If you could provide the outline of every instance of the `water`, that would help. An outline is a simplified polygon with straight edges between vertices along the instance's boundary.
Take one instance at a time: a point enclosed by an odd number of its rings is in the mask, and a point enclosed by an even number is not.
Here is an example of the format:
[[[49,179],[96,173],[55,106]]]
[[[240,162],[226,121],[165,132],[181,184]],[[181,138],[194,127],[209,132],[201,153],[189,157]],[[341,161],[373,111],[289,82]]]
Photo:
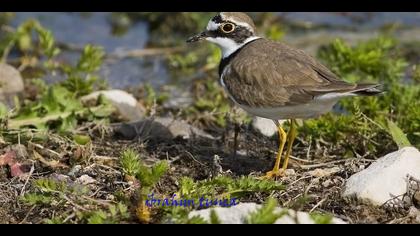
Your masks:
[[[144,48],[148,41],[148,26],[146,22],[139,22],[131,26],[125,34],[118,36],[112,34],[112,27],[110,23],[110,17],[111,13],[90,13],[86,15],[79,13],[38,12],[33,13],[29,12],[22,12],[17,14],[11,25],[16,26],[30,18],[36,19],[45,27],[52,30],[57,41],[81,47],[87,44],[93,44],[102,46],[107,53],[111,53],[119,51],[131,50]],[[116,88],[125,88],[131,86],[136,86],[142,83],[147,82],[154,84],[166,83],[169,79],[167,71],[165,66],[159,58],[131,58],[114,61],[106,61],[100,73],[108,82],[111,87]],[[80,53],[70,52],[63,52],[59,59],[65,61],[74,62],[78,57]],[[50,78],[49,80],[60,79],[58,78]]]
[[[331,13],[309,12],[287,12],[285,13],[281,13],[284,17],[286,19],[293,22],[305,22],[312,25],[324,25],[337,28],[342,27],[355,28],[359,30],[363,30],[376,29],[384,25],[396,23],[409,27],[420,27],[420,12],[363,12],[341,13]]]
[[[40,21],[42,25],[52,30],[58,42],[62,42],[72,44],[80,47],[89,43],[103,46],[107,53],[111,53],[123,50],[141,49],[146,47],[149,38],[147,22],[138,22],[132,25],[125,34],[118,36],[112,34],[112,27],[110,23],[110,19],[111,13],[74,13],[40,12],[33,13],[29,12],[17,13],[12,23],[15,27],[29,18],[34,18]],[[330,13],[308,12],[289,12],[285,13],[280,13],[287,21],[298,23],[304,23],[311,26],[324,26],[326,31],[322,31],[321,34],[329,34],[333,35],[338,31],[347,31],[354,35],[358,35],[362,32],[374,32],[382,26],[392,23],[399,23],[405,27],[420,28],[420,13],[395,12],[389,13],[385,12],[381,13]],[[148,82],[154,85],[164,84],[173,81],[163,60],[159,57],[151,58],[133,58],[111,61],[106,61],[101,71],[101,75],[107,80],[111,87],[116,88],[126,88],[132,86],[137,86],[145,82]],[[294,34],[294,32],[288,32],[289,40],[299,42],[299,39],[305,39],[310,38],[310,30],[302,34]],[[64,52],[61,56],[60,60],[75,61],[79,54],[72,52]],[[315,44],[315,42],[309,42],[309,44]]]

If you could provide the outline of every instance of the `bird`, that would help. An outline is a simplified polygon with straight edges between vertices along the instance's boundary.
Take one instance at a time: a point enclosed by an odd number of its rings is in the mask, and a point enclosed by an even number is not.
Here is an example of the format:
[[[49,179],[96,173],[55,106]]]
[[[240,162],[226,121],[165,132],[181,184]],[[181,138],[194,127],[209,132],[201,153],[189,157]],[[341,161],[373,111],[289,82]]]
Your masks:
[[[278,130],[279,144],[273,169],[265,174],[262,178],[274,178],[284,176],[292,150],[293,143],[297,135],[297,119],[307,119],[316,118],[332,110],[333,106],[342,98],[361,95],[366,96],[371,96],[383,93],[382,84],[363,83],[357,84],[344,81],[324,65],[303,50],[292,47],[283,42],[275,41],[258,36],[256,27],[251,17],[241,12],[220,12],[210,19],[204,31],[187,39],[187,44],[202,41],[208,41],[217,45],[221,50],[222,57],[218,68],[220,83],[232,101],[251,115],[271,119],[276,125]],[[289,120],[290,130],[286,133],[281,124],[281,120]],[[286,151],[281,168],[282,155],[287,141]]]

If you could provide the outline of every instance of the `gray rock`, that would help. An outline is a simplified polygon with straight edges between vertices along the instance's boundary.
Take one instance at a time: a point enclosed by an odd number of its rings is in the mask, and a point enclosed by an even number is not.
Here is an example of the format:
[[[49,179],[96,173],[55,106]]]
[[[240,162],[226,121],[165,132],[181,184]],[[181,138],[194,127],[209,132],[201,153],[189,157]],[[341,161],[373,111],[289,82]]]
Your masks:
[[[0,102],[1,102],[10,107],[14,107],[14,96],[18,95],[19,96],[24,90],[24,83],[21,75],[19,71],[13,67],[7,64],[0,63]]]
[[[249,215],[250,213],[254,212],[259,209],[261,205],[254,203],[239,203],[238,205],[227,208],[222,207],[218,207],[201,210],[191,211],[188,216],[190,218],[195,216],[199,216],[208,221],[210,220],[210,213],[212,209],[214,210],[219,219],[222,224],[242,224]],[[310,217],[309,213],[291,210],[287,210],[287,214],[277,220],[274,224],[313,224],[316,222]],[[331,222],[333,224],[345,224],[345,222],[337,218],[333,218]],[[285,209],[277,207],[275,211],[280,212],[284,211]]]
[[[348,179],[343,194],[344,197],[355,197],[360,200],[376,205],[381,205],[392,199],[396,196],[401,196],[407,192],[407,176],[411,176],[417,179],[420,179],[420,153],[415,147],[407,147],[387,155],[377,160],[366,169],[360,172],[355,174]]]
[[[72,167],[70,171],[69,171],[67,175],[72,176],[72,177],[77,175],[82,169],[82,166],[80,165],[76,165]]]
[[[134,96],[122,90],[107,90],[103,91],[97,91],[85,96],[81,98],[82,102],[85,103],[96,102],[99,96],[102,95],[107,98],[118,111],[121,116],[124,120],[131,121],[135,121],[144,118],[145,112],[144,108],[139,105],[138,102]]]
[[[158,117],[153,119],[152,118],[144,119],[140,121],[124,124],[120,124],[114,125],[114,129],[116,134],[122,138],[129,139],[133,139],[137,137],[140,137],[144,139],[169,140],[175,138],[180,137],[184,139],[188,139],[194,136],[211,139],[215,139],[214,137],[207,133],[189,124],[185,121],[172,118],[168,117]]]

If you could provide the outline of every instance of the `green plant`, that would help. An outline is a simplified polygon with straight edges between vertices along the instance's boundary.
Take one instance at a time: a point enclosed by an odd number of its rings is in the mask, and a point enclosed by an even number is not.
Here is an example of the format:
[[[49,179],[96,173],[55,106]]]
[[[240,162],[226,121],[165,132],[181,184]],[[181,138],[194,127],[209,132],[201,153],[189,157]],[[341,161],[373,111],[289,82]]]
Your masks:
[[[29,205],[43,205],[52,204],[54,201],[64,207],[68,200],[68,196],[71,196],[77,198],[89,192],[89,189],[80,185],[69,186],[66,182],[54,180],[55,179],[38,179],[33,182],[34,187],[34,191],[26,194],[20,199],[24,202]]]
[[[137,175],[141,170],[140,165],[141,167],[140,158],[140,157],[138,153],[131,149],[127,149],[122,153],[120,161],[121,166],[124,174],[133,177]]]
[[[310,213],[311,220],[312,219],[315,223],[316,224],[331,224],[332,222],[333,216],[328,214],[312,213]]]
[[[60,51],[55,45],[55,39],[53,36],[52,32],[44,28],[38,21],[34,20],[27,20],[18,27],[15,32],[10,32],[4,37],[0,43],[0,51],[2,55],[2,61],[4,62],[12,48],[16,47],[24,53],[24,57],[22,57],[22,64],[29,60],[24,60],[29,57],[35,58],[35,53],[41,53],[46,56],[48,60],[47,60],[45,65],[52,66],[51,59],[60,53]],[[38,39],[38,44],[34,44],[32,37],[33,32],[37,33]]]
[[[85,120],[94,121],[98,119],[108,119],[114,110],[111,104],[102,99],[98,99],[98,104],[91,107],[87,107],[82,104],[78,98],[74,97],[74,94],[61,85],[57,84],[50,87],[40,94],[40,99],[36,101],[26,101],[17,112],[9,117],[8,126],[10,129],[14,129],[26,127],[34,127],[41,130],[44,129],[56,130],[62,133],[71,132],[77,125],[79,120]]]
[[[201,197],[212,199],[221,198],[237,198],[244,195],[244,194],[256,192],[268,192],[276,190],[281,190],[285,187],[275,181],[269,180],[261,180],[251,177],[245,176],[235,179],[225,176],[220,176],[213,179],[199,181],[195,182],[190,178],[184,177],[180,180],[180,184],[179,195],[187,199],[198,199]]]
[[[125,205],[121,203],[117,203],[116,205],[111,205],[105,210],[101,210],[103,209],[98,210],[83,212],[78,212],[77,216],[82,222],[86,222],[88,224],[118,224],[125,220],[129,218],[129,213],[126,205]]]
[[[90,93],[94,89],[94,85],[98,78],[95,72],[100,68],[104,56],[104,52],[102,48],[97,46],[87,45],[84,49],[80,57],[75,66],[67,65],[54,62],[54,58],[59,54],[60,50],[56,47],[54,38],[52,32],[46,29],[38,22],[34,20],[28,20],[21,25],[5,39],[7,45],[3,50],[3,60],[5,60],[10,50],[15,47],[19,48],[23,53],[23,58],[28,57],[45,56],[47,59],[45,66],[49,68],[51,73],[53,69],[58,69],[64,72],[65,80],[48,86],[41,80],[31,80],[31,83],[36,86],[38,90],[38,94],[35,100],[26,100],[18,106],[16,110],[7,117],[3,113],[0,117],[2,119],[8,119],[8,128],[13,129],[28,127],[33,127],[37,129],[44,129],[55,130],[61,133],[65,133],[72,132],[81,120],[86,121],[90,121],[107,120],[114,110],[111,104],[102,97],[99,99],[96,105],[88,107],[80,102],[80,96]],[[33,43],[33,32],[37,33],[38,44]]]
[[[141,184],[142,192],[146,195],[151,189],[168,170],[168,165],[166,161],[160,161],[150,167],[147,166],[142,163],[140,157],[138,153],[131,149],[127,149],[121,154],[120,162],[122,166],[124,174],[131,176],[135,176],[139,180]]]
[[[33,189],[29,192],[22,196],[20,200],[24,203],[31,206],[43,207],[45,206],[54,207],[61,210],[68,209],[76,216],[75,220],[80,223],[99,224],[119,223],[124,220],[130,218],[125,204],[119,202],[115,204],[108,204],[105,206],[90,198],[85,197],[91,192],[89,188],[75,183],[71,184],[64,181],[46,178],[33,181]],[[51,217],[44,220],[45,223],[54,224],[60,224],[65,223],[64,220],[71,214],[66,214],[64,215]]]
[[[120,162],[127,180],[133,180],[134,178],[140,182],[139,197],[138,205],[136,209],[138,219],[143,222],[147,222],[150,221],[150,211],[148,207],[145,203],[147,196],[158,182],[162,176],[166,173],[168,169],[168,165],[166,161],[161,161],[157,163],[150,167],[146,166],[141,162],[140,157],[138,153],[131,149],[128,149],[121,154]]]
[[[155,104],[158,105],[162,105],[167,99],[168,101],[169,96],[166,92],[158,93],[153,87],[153,86],[148,83],[147,83],[143,86],[145,93],[145,95],[143,100],[145,106],[148,111],[149,115],[150,114]]]
[[[102,64],[105,53],[102,47],[91,45],[86,45],[75,67],[62,65],[62,68],[67,78],[62,84],[65,87],[77,97],[91,93],[93,91],[94,85],[98,80],[98,76],[93,73],[99,70]]]
[[[403,70],[407,66],[407,62],[403,59],[393,54],[397,44],[396,40],[387,36],[380,36],[380,37],[364,42],[362,42],[353,47],[352,47],[340,39],[337,39],[329,45],[323,47],[319,50],[318,55],[322,60],[326,61],[333,71],[352,82],[356,82],[361,80],[368,81],[377,81],[380,79],[384,82],[390,82],[399,80],[403,74]]]
[[[409,146],[411,146],[411,144],[408,140],[406,136],[400,128],[393,122],[389,120],[387,120],[387,127],[394,141],[398,146],[399,148],[403,148]]]
[[[196,181],[188,177],[181,177],[179,191],[175,194],[182,199],[190,199],[195,203],[188,206],[181,207],[161,208],[161,210],[165,212],[167,218],[176,223],[195,223],[199,224],[212,223],[217,223],[220,221],[214,212],[212,213],[210,222],[205,221],[202,217],[187,217],[190,211],[195,208],[205,208],[213,206],[220,206],[224,207],[233,206],[239,204],[239,198],[254,193],[265,193],[284,189],[284,186],[277,182],[272,180],[260,180],[246,175],[236,179],[226,176],[220,176],[215,178],[206,180]]]
[[[411,143],[418,147],[420,143],[420,136],[418,132],[420,128],[419,107],[420,86],[416,83],[408,83],[402,79],[408,64],[399,52],[397,41],[389,36],[381,36],[374,39],[351,46],[339,39],[319,49],[318,55],[336,74],[350,82],[366,82],[383,83],[386,93],[375,97],[354,97],[342,100],[339,104],[342,111],[340,116],[333,116],[328,114],[318,119],[306,122],[302,129],[304,133],[329,141],[336,145],[340,142],[345,142],[344,146],[360,146],[361,142],[365,149],[372,151],[379,149],[389,152],[393,145],[387,145],[392,140],[400,144],[402,135],[395,135],[398,129],[407,136],[409,142],[403,141],[404,145]],[[393,122],[389,128],[389,121]]]

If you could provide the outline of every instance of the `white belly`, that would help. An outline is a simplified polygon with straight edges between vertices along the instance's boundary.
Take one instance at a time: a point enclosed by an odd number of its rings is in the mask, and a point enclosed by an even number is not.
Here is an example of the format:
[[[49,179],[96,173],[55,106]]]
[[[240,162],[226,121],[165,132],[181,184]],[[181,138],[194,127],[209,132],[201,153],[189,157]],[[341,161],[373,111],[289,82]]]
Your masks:
[[[239,106],[249,113],[253,115],[265,118],[274,120],[295,119],[304,119],[317,117],[321,115],[330,111],[335,103],[325,104],[314,104],[309,104],[299,105],[293,106],[289,106],[270,108],[256,108],[240,105]]]
[[[237,103],[240,107],[249,113],[253,115],[265,118],[274,120],[295,119],[303,119],[314,118],[326,113],[332,110],[333,106],[337,103],[339,99],[348,96],[352,96],[352,94],[328,94],[316,98],[307,104],[303,104],[291,106],[276,107],[264,108],[259,108],[251,107],[243,105]]]

